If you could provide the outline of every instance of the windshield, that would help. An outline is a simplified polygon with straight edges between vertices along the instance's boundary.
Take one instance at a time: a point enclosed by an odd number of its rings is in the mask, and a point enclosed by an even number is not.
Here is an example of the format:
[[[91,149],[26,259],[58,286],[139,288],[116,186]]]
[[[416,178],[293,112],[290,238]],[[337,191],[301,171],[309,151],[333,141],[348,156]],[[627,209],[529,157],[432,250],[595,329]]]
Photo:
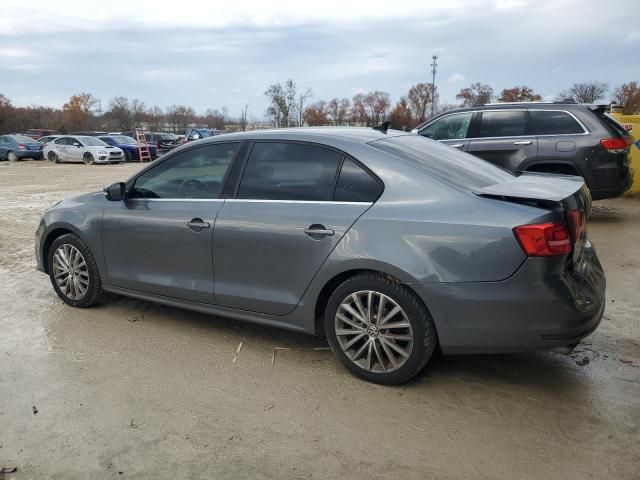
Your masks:
[[[431,176],[454,187],[466,190],[484,187],[513,179],[514,174],[471,155],[456,150],[447,145],[416,135],[402,135],[368,143],[373,147],[394,155],[410,163],[424,171]]]
[[[107,146],[107,144],[101,140],[97,138],[93,137],[86,136],[82,137],[78,137],[78,139],[83,145],[88,146]]]
[[[209,130],[203,129],[195,129],[194,132],[197,132],[203,138],[209,137],[212,136],[211,132]]]

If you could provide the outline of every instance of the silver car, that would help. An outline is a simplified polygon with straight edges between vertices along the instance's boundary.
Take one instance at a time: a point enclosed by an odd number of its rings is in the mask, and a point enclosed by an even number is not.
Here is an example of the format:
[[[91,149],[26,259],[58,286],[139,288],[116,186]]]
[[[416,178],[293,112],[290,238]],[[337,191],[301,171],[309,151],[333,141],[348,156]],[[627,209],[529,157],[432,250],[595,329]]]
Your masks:
[[[567,351],[597,327],[603,314],[605,277],[585,227],[592,200],[581,178],[546,174],[516,175],[434,141],[391,129],[307,128],[220,135],[173,150],[125,182],[116,183],[100,191],[65,200],[46,210],[36,234],[35,246],[38,268],[49,275],[55,292],[70,306],[87,307],[97,304],[105,291],[155,302],[325,336],[337,357],[352,372],[375,383],[396,384],[408,380],[425,366],[438,346],[446,354],[520,351],[555,348]]]
[[[46,142],[43,147],[43,153],[45,158],[54,163],[63,162],[70,162],[90,164],[99,163],[119,163],[125,161],[125,156],[123,151],[119,148],[109,145],[96,137],[76,135],[74,136],[59,136]]]

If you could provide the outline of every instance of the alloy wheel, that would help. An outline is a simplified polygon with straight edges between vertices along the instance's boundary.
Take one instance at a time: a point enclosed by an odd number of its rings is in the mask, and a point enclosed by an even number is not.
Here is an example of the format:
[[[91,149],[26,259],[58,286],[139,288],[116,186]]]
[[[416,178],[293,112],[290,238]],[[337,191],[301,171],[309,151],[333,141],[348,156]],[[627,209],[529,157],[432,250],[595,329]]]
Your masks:
[[[390,297],[380,292],[369,290],[365,290],[351,293],[340,303],[335,316],[335,330],[337,341],[343,352],[353,363],[370,372],[383,373],[392,372],[402,367],[410,357],[413,349],[414,338],[413,329],[407,315],[397,302]]]
[[[80,251],[72,245],[68,244],[62,244],[57,249],[53,257],[53,275],[60,290],[64,295],[73,300],[80,300],[86,293],[89,286],[89,274],[86,262]]]

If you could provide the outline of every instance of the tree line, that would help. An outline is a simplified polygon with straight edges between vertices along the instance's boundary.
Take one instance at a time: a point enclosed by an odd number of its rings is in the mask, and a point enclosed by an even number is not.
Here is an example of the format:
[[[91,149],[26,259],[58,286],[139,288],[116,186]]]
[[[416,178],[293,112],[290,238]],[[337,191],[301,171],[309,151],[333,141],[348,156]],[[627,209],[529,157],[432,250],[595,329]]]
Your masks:
[[[294,126],[372,126],[389,119],[392,128],[408,130],[425,121],[433,111],[439,112],[462,106],[472,106],[495,102],[541,101],[542,97],[531,88],[523,85],[503,89],[498,96],[490,85],[477,82],[459,91],[456,104],[440,104],[437,86],[434,90],[430,83],[416,83],[393,104],[389,93],[377,90],[357,93],[351,97],[313,100],[312,89],[300,89],[292,79],[283,82],[272,84],[263,92],[268,102],[262,122],[248,115],[249,104],[234,116],[230,116],[227,107],[207,109],[204,114],[199,114],[191,107],[183,105],[171,105],[163,109],[157,105],[149,106],[139,99],[130,100],[123,96],[117,96],[108,101],[108,108],[103,113],[101,101],[90,93],[83,92],[71,96],[61,109],[41,106],[15,107],[10,99],[0,93],[0,133],[23,132],[30,128],[43,128],[66,132],[86,130],[127,131],[144,124],[148,129],[181,133],[193,125],[224,130],[245,130],[253,126],[289,127]],[[593,103],[603,100],[610,91],[608,84],[597,81],[576,83],[559,94],[555,100],[570,100],[580,103]],[[630,81],[613,89],[609,97],[613,103],[621,105],[625,114],[640,113],[640,82]]]

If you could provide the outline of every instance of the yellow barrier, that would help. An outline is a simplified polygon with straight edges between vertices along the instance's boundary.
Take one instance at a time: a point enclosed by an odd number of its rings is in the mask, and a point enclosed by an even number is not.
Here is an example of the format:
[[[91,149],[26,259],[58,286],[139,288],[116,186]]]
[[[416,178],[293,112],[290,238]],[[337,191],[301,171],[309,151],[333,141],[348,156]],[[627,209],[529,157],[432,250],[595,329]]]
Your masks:
[[[624,115],[614,110],[611,115],[629,131],[633,136],[636,142],[640,142],[640,115]],[[634,182],[628,192],[629,193],[640,194],[640,145],[637,143],[631,147],[631,166],[635,172]]]

